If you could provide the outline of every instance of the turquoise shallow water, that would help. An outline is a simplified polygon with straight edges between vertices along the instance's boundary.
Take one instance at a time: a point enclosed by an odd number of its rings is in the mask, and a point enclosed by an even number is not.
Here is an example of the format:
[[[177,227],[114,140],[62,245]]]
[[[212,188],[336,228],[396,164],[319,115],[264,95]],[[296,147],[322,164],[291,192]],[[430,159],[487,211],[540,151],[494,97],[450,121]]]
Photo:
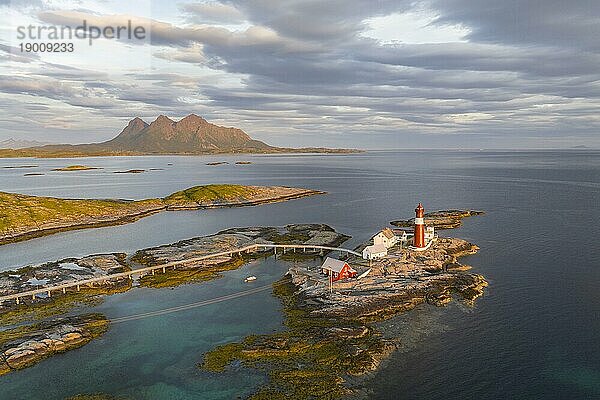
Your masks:
[[[264,380],[264,376],[257,372],[238,369],[225,374],[204,373],[195,367],[202,358],[202,354],[217,345],[239,340],[251,332],[268,333],[282,328],[278,301],[267,291],[215,304],[161,316],[113,324],[106,335],[80,349],[55,357],[17,374],[8,375],[2,381],[2,392],[0,398],[17,399],[63,398],[67,395],[101,392],[123,395],[133,398],[198,399],[230,399],[240,395],[248,394]],[[208,300],[268,284],[280,278],[289,267],[288,263],[271,258],[253,262],[238,270],[225,273],[223,278],[200,284],[193,284],[167,289],[135,289],[125,293],[108,297],[103,304],[92,309],[114,318],[135,315],[140,313]],[[261,278],[250,284],[242,281],[251,273]]]
[[[327,191],[327,195],[259,207],[158,214],[124,226],[69,232],[0,247],[0,269],[101,252],[128,251],[210,233],[233,226],[272,225],[305,222],[324,222],[354,236],[349,245],[358,243],[392,219],[410,217],[417,201],[423,201],[427,209],[472,208],[485,210],[487,215],[473,218],[447,235],[466,238],[480,245],[481,251],[465,260],[490,280],[490,287],[472,310],[457,304],[442,310],[425,307],[401,317],[385,328],[387,333],[401,336],[403,346],[365,386],[369,399],[453,399],[476,398],[501,399],[600,399],[600,296],[600,260],[599,227],[600,153],[591,151],[537,152],[438,152],[377,152],[345,156],[152,157],[84,160],[86,164],[105,169],[70,173],[50,172],[52,168],[82,162],[78,160],[0,160],[0,165],[38,164],[36,171],[0,168],[0,190],[67,197],[106,197],[139,198],[161,196],[192,185],[213,182],[302,186]],[[223,375],[204,374],[194,367],[204,352],[216,345],[239,339],[245,335],[281,329],[280,305],[268,292],[175,314],[115,325],[105,337],[80,349],[45,361],[30,369],[0,378],[0,399],[59,399],[84,391],[102,391],[138,399],[229,399],[249,393],[265,379],[260,373],[238,369]],[[263,284],[279,278],[288,266],[271,259],[226,274],[221,280],[163,290],[138,289],[108,298],[99,309],[113,317],[195,302],[243,289],[242,278],[252,270]],[[137,175],[113,175],[113,170],[164,168]],[[251,165],[206,166],[205,162],[251,160]],[[44,172],[45,176],[23,177],[25,172]]]

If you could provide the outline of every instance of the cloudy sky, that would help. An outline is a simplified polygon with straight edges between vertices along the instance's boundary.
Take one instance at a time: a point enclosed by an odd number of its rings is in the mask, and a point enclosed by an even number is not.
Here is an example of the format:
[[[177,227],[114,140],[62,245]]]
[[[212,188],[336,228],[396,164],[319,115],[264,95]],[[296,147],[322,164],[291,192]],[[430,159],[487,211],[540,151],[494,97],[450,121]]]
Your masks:
[[[582,145],[600,148],[600,0],[431,0],[427,1],[377,0],[234,0],[182,2],[91,0],[69,1],[37,0],[0,0],[0,138],[78,143],[106,140],[116,135],[130,119],[137,115],[150,122],[162,113],[176,119],[193,112],[221,125],[240,127],[256,138],[281,146],[335,146],[369,148],[414,148],[437,147],[484,148],[565,148]],[[70,39],[61,41],[74,44],[73,53],[21,53],[20,43],[49,42],[48,37],[19,39],[18,27],[73,27],[86,23],[98,27],[144,26],[147,40],[111,39]]]

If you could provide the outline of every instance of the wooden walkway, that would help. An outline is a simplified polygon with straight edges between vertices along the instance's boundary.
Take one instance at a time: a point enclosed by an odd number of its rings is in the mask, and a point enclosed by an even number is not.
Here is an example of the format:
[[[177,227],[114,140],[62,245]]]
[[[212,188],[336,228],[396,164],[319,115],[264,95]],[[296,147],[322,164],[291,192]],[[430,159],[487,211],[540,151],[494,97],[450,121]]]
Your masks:
[[[97,283],[102,284],[111,281],[125,279],[133,279],[133,275],[154,274],[157,270],[161,270],[164,274],[168,268],[176,269],[178,265],[197,262],[224,256],[230,257],[236,254],[249,253],[262,249],[266,250],[271,249],[277,254],[277,249],[281,249],[283,253],[290,249],[293,251],[300,249],[304,252],[307,250],[332,251],[336,251],[361,257],[362,255],[352,250],[325,246],[307,245],[288,245],[266,244],[253,244],[244,247],[222,252],[167,263],[104,276],[81,280],[75,280],[52,286],[43,286],[33,290],[0,296],[0,304],[9,300],[13,300],[20,305],[20,299],[31,297],[34,301],[37,294],[45,294],[50,297],[52,292],[62,291],[64,295],[69,288],[74,288],[78,291],[84,286],[92,286]]]

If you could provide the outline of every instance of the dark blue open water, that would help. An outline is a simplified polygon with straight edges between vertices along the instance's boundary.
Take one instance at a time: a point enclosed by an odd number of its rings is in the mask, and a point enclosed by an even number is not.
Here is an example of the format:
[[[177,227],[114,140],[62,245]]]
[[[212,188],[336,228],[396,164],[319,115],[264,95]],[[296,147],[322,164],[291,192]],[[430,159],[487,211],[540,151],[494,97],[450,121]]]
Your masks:
[[[192,185],[215,182],[301,186],[328,191],[328,195],[259,207],[157,214],[129,225],[71,232],[0,247],[0,270],[67,257],[103,252],[128,251],[215,232],[232,226],[275,225],[303,222],[324,222],[354,236],[350,245],[363,241],[391,219],[410,217],[416,203],[422,200],[427,209],[462,208],[484,209],[488,214],[466,220],[464,227],[446,233],[473,241],[482,249],[466,261],[490,280],[490,287],[472,310],[458,304],[442,309],[424,306],[389,323],[386,329],[401,336],[403,346],[367,384],[366,394],[373,399],[600,399],[600,151],[517,152],[417,151],[411,152],[375,152],[344,156],[331,155],[215,157],[151,157],[104,159],[86,159],[84,163],[105,169],[67,173],[51,172],[51,168],[78,163],[82,160],[0,160],[0,165],[38,164],[37,169],[0,169],[0,191],[67,197],[139,198],[161,196]],[[61,399],[79,392],[104,392],[141,399],[229,399],[250,394],[265,378],[259,373],[239,369],[222,375],[205,374],[195,368],[203,353],[216,345],[240,339],[251,333],[265,333],[281,328],[280,304],[267,292],[170,315],[117,324],[103,338],[77,350],[49,359],[29,369],[0,377],[0,399]],[[287,264],[270,259],[228,273],[217,281],[162,290],[140,289],[110,297],[98,308],[111,318],[209,299],[246,288],[241,279],[249,273],[259,276],[260,286],[275,280],[287,269]],[[208,161],[252,160],[252,165],[205,166]],[[113,170],[165,168],[136,175],[114,175]],[[28,172],[44,172],[44,176],[23,177]]]

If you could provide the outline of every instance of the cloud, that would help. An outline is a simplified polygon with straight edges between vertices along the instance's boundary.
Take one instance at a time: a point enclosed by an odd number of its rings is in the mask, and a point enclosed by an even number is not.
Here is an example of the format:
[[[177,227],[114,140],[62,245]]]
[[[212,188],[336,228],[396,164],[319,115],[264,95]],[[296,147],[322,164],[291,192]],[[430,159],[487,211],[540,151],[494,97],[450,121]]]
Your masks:
[[[177,46],[187,47],[197,43],[216,47],[239,48],[262,48],[272,52],[286,53],[306,50],[302,43],[279,36],[277,32],[270,28],[263,26],[251,26],[242,31],[232,31],[223,27],[204,25],[196,25],[188,27],[179,27],[172,24],[151,19],[127,15],[99,15],[78,11],[46,11],[38,13],[38,18],[44,22],[59,25],[68,26],[74,29],[86,20],[88,26],[92,25],[103,29],[107,27],[126,27],[130,24],[134,27],[139,26],[144,27],[149,34],[153,45]],[[143,41],[132,40],[132,44],[144,44]],[[129,40],[126,36],[122,40]]]
[[[369,0],[331,0],[327,1],[313,0],[230,0],[225,3],[235,6],[242,11],[251,22],[271,27],[282,35],[304,41],[335,42],[350,40],[354,41],[358,32],[366,28],[364,21],[368,18],[407,10],[412,7],[412,2],[405,0],[380,0],[376,2]]]
[[[17,94],[24,94],[38,96],[42,96],[54,99],[71,96],[75,93],[74,92],[71,87],[58,81],[52,80],[25,78],[18,78],[3,76],[0,80],[0,91],[4,93]]]
[[[561,0],[525,0],[500,2],[493,0],[479,0],[475,2],[468,0],[433,0],[433,6],[440,12],[439,23],[458,22],[468,25],[472,31],[468,37],[475,41],[510,44],[543,45],[578,48],[594,51],[600,50],[600,43],[597,39],[600,35],[600,1],[574,0],[566,2]]]
[[[0,0],[0,7],[6,7],[12,9],[35,8],[42,8],[46,6],[43,0]]]
[[[39,55],[35,53],[27,53],[21,52],[19,48],[14,47],[3,44],[0,43],[1,60],[8,62],[11,61],[21,63],[30,63],[39,60]]]
[[[216,2],[205,2],[203,3],[188,3],[184,4],[180,7],[188,16],[188,18],[191,22],[203,24],[210,23],[217,23],[236,24],[244,22],[245,18],[243,14],[238,9],[233,6]]]
[[[29,77],[14,77],[0,76],[0,93],[40,97],[60,101],[71,106],[95,109],[111,109],[119,106],[115,98],[116,91],[110,86],[105,86],[100,88],[87,85],[82,85],[77,82],[70,82],[43,76]]]
[[[160,51],[154,53],[155,56],[166,60],[173,61],[179,61],[187,63],[198,64],[203,64],[208,62],[207,58],[204,54],[203,50],[203,46],[199,44],[193,44],[188,47],[186,47],[179,49],[171,49]]]
[[[177,117],[194,111],[220,123],[239,126],[267,142],[271,136],[285,146],[285,132],[294,131],[292,141],[318,145],[323,132],[335,132],[342,145],[388,145],[402,138],[402,143],[414,143],[414,135],[428,135],[446,145],[467,135],[500,143],[524,143],[518,138],[526,134],[528,143],[563,132],[575,133],[588,141],[598,129],[600,103],[600,48],[597,43],[600,5],[587,0],[505,2],[454,0],[431,0],[420,2],[397,0],[318,0],[223,0],[219,2],[188,3],[174,7],[181,14],[176,18],[145,18],[124,14],[103,14],[53,9],[37,14],[43,22],[76,27],[85,18],[90,25],[111,26],[126,24],[128,20],[148,28],[156,63],[152,69],[117,77],[102,71],[45,65],[44,71],[0,87],[8,95],[38,96],[121,119],[138,113],[152,117],[163,112]],[[450,24],[466,28],[464,41],[448,43],[418,41],[412,44],[388,44],[365,36],[374,18],[396,15],[413,16],[418,7],[432,16],[428,32]]]

